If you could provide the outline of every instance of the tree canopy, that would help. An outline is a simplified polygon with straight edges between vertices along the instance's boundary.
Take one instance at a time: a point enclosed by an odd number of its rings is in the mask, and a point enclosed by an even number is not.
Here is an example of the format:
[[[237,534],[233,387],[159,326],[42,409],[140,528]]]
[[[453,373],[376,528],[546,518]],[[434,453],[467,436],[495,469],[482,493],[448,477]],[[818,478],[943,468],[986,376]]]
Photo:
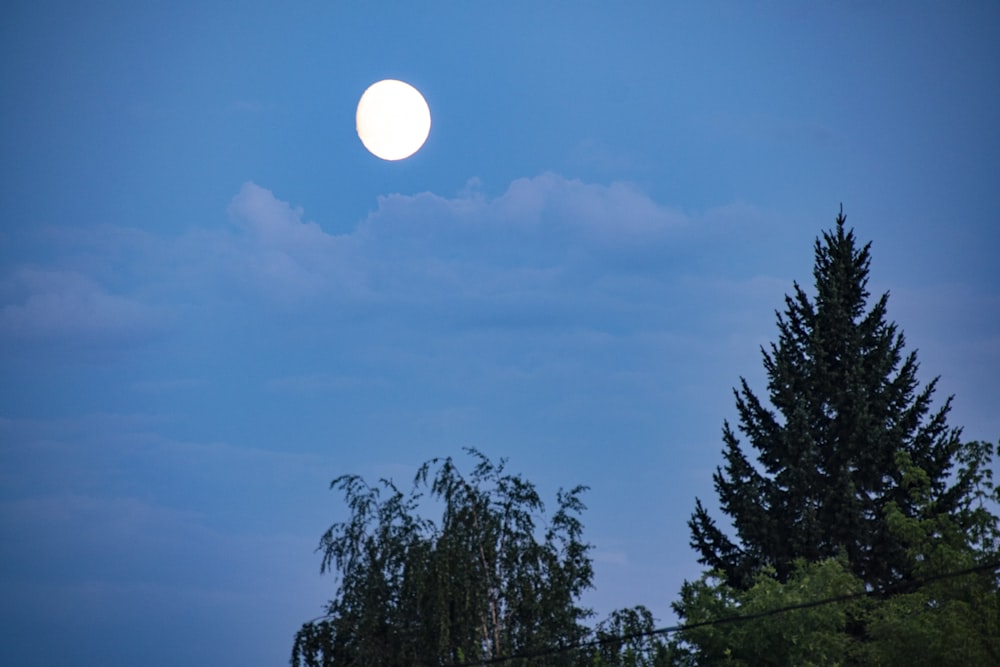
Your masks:
[[[1000,664],[999,519],[991,511],[1000,499],[989,468],[996,451],[990,442],[962,442],[959,429],[947,426],[950,398],[934,411],[931,402],[937,380],[918,386],[916,352],[904,355],[904,335],[886,317],[888,293],[868,305],[870,244],[858,247],[841,211],[834,228],[815,241],[815,301],[796,284],[783,314],[777,314],[779,341],[762,351],[770,406],[761,401],[742,377],[735,394],[739,426],[750,447],[745,448],[727,421],[723,426],[724,463],[712,476],[720,507],[735,528],[733,538],[719,527],[699,499],[689,523],[691,544],[708,570],[698,582],[685,582],[674,608],[691,627],[680,633],[689,664],[776,665],[908,664]],[[721,623],[717,620],[748,616],[749,620]]]
[[[330,486],[343,492],[352,517],[334,525],[321,537],[322,571],[336,570],[341,583],[323,618],[305,624],[295,637],[292,666],[349,665],[444,665],[479,661],[502,655],[524,654],[576,643],[590,631],[582,623],[591,613],[577,604],[579,595],[591,585],[593,572],[580,522],[582,485],[557,494],[555,512],[545,518],[544,505],[534,486],[473,449],[468,451],[477,462],[470,475],[464,477],[451,459],[432,460],[419,469],[412,490],[406,495],[387,479],[372,487],[355,475],[339,476]],[[436,522],[419,517],[422,506],[440,507],[442,517]],[[547,658],[538,665],[576,664],[566,655]]]
[[[957,516],[970,489],[972,471],[955,479],[951,473],[962,446],[959,431],[946,424],[951,398],[932,411],[936,379],[919,388],[915,351],[904,355],[904,336],[894,323],[886,321],[888,292],[868,306],[870,244],[858,247],[841,211],[834,228],[815,241],[815,301],[796,284],[783,313],[777,315],[779,342],[762,351],[770,406],[760,399],[743,378],[735,392],[739,429],[756,455],[753,460],[727,421],[723,429],[725,465],[713,475],[720,506],[735,527],[735,540],[719,527],[699,499],[688,526],[701,563],[724,573],[729,585],[744,589],[753,585],[754,575],[769,567],[781,582],[790,576],[798,559],[815,562],[845,554],[848,568],[870,586],[885,586],[912,575],[906,544],[890,534],[888,508],[892,506],[905,517]],[[927,476],[928,494],[918,502],[906,490],[899,455]]]
[[[340,579],[324,616],[303,625],[294,638],[291,667],[474,665],[500,660],[511,666],[664,667],[668,665],[1000,665],[1000,519],[993,512],[1000,498],[990,467],[998,448],[989,442],[961,441],[961,431],[946,423],[952,399],[932,408],[936,379],[921,387],[915,352],[905,353],[903,332],[886,320],[888,293],[869,304],[870,243],[859,248],[841,210],[834,229],[815,241],[814,298],[796,284],[777,320],[779,341],[762,350],[768,401],[760,400],[743,377],[734,392],[739,420],[737,431],[723,423],[724,464],[712,475],[721,510],[731,522],[734,535],[720,527],[698,498],[689,522],[691,545],[708,571],[696,582],[685,582],[673,607],[685,624],[669,642],[644,606],[616,611],[592,629],[584,624],[591,614],[578,600],[594,579],[589,546],[582,538],[583,485],[556,494],[555,511],[549,515],[534,485],[472,449],[473,470],[464,476],[451,458],[432,460],[420,467],[407,494],[386,479],[373,486],[354,474],[337,477],[330,486],[343,493],[351,518],[335,524],[320,538],[321,572],[335,571]],[[440,510],[439,520],[423,518],[428,509]]]
[[[729,585],[719,572],[708,572],[698,581],[685,584],[674,607],[683,612],[689,628],[680,632],[683,660],[674,664],[697,665],[882,665],[886,667],[991,665],[1000,664],[1000,594],[997,580],[996,517],[984,512],[979,525],[992,537],[961,540],[955,534],[958,525],[952,517],[939,515],[931,519],[908,519],[893,506],[888,513],[893,538],[908,542],[915,578],[889,590],[868,590],[861,578],[851,572],[843,556],[816,562],[796,561],[789,577],[780,582],[769,567],[756,574],[752,585],[744,590]],[[917,499],[927,491],[926,477],[908,467],[905,484]],[[997,495],[991,481],[984,475],[972,497],[974,503]],[[995,451],[990,443],[970,443],[970,449],[985,453]]]

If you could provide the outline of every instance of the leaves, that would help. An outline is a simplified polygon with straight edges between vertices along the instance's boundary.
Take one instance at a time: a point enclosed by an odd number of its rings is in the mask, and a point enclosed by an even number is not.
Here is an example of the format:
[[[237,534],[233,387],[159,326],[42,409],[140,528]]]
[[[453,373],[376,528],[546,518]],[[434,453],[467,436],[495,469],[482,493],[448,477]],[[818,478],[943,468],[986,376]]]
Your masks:
[[[827,605],[801,608],[779,613],[771,613],[813,601],[850,595],[864,589],[862,583],[848,571],[841,559],[829,559],[816,564],[798,560],[785,583],[777,581],[774,570],[764,570],[755,577],[752,585],[746,591],[730,587],[710,573],[695,583],[686,583],[682,590],[680,603],[686,611],[689,625],[743,617],[751,618],[737,622],[713,623],[683,631],[681,637],[693,647],[695,664],[760,665],[842,665],[845,657],[851,654],[856,640],[846,631],[851,621],[859,615],[863,602],[848,600]]]
[[[479,451],[469,449],[474,465],[470,474],[464,477],[451,458],[430,460],[417,471],[412,490],[406,495],[387,479],[372,487],[355,474],[336,478],[330,487],[341,492],[351,513],[349,520],[332,525],[320,539],[321,571],[336,571],[341,581],[324,619],[305,624],[296,637],[292,655],[292,666],[349,665],[437,665],[473,661],[575,643],[590,631],[581,623],[590,614],[575,601],[591,584],[593,573],[589,555],[590,546],[582,541],[583,485],[557,494],[557,509],[546,521],[543,502],[532,484],[505,471],[505,460],[494,463]],[[441,506],[440,519],[436,522],[419,516],[426,506]]]
[[[733,520],[735,537],[724,532],[698,499],[689,522],[692,546],[709,571],[697,581],[685,583],[673,608],[687,623],[672,641],[662,637],[644,606],[616,611],[592,631],[582,624],[591,615],[577,601],[594,579],[589,546],[583,539],[583,486],[557,492],[555,511],[548,515],[535,486],[474,449],[467,450],[474,464],[464,475],[451,458],[432,460],[420,467],[408,494],[386,479],[373,486],[354,474],[336,478],[330,486],[344,495],[351,518],[330,527],[320,539],[321,570],[339,574],[339,584],[323,618],[304,624],[294,639],[292,667],[478,664],[503,656],[511,666],[662,667],[668,665],[932,665],[1000,664],[1000,519],[991,512],[1000,501],[990,465],[998,447],[986,442],[961,442],[959,430],[947,426],[950,398],[934,412],[930,407],[937,380],[919,388],[915,353],[904,355],[904,336],[886,317],[888,295],[867,306],[870,246],[857,247],[840,214],[836,228],[815,242],[815,301],[796,284],[778,317],[779,341],[762,351],[769,401],[761,401],[743,378],[734,393],[739,421],[737,430],[723,423],[724,462],[712,476],[722,511]],[[441,510],[437,521],[421,516],[428,507]]]
[[[992,511],[1000,501],[990,466],[997,449],[991,443],[960,441],[960,431],[947,426],[951,398],[935,411],[930,407],[937,379],[919,389],[916,354],[903,355],[904,337],[895,324],[886,321],[888,294],[867,307],[870,244],[858,249],[841,213],[834,229],[815,243],[815,302],[796,284],[778,317],[779,341],[761,354],[767,376],[769,405],[756,396],[743,378],[734,395],[746,449],[727,422],[723,428],[724,464],[713,477],[722,511],[732,519],[737,537],[726,536],[698,499],[688,527],[700,562],[712,569],[697,582],[685,582],[674,608],[687,623],[678,648],[688,650],[688,664],[725,665],[891,665],[1000,664],[1000,582],[997,575],[1000,520]],[[811,603],[854,593],[853,598],[815,606]],[[957,578],[949,575],[965,569],[973,570]],[[808,608],[786,609],[807,602]]]
[[[853,231],[845,229],[842,213],[832,229],[815,242],[814,301],[795,283],[793,294],[785,299],[786,312],[777,314],[778,342],[762,352],[770,405],[759,399],[743,378],[734,393],[743,443],[727,422],[723,434],[725,463],[713,477],[721,508],[734,522],[736,540],[723,535],[699,502],[689,524],[699,561],[723,573],[728,584],[746,589],[758,573],[769,567],[780,582],[790,577],[796,560],[820,561],[846,554],[848,568],[870,586],[885,586],[907,574],[906,546],[888,539],[887,509],[891,503],[908,518],[932,511],[941,514],[955,513],[966,502],[972,478],[967,475],[954,482],[949,472],[961,448],[958,430],[947,427],[950,398],[937,412],[930,412],[935,380],[918,392],[916,355],[903,356],[904,338],[894,323],[886,322],[887,293],[868,306],[869,244],[858,248]],[[916,499],[903,487],[897,454],[901,452],[927,477],[925,498]]]

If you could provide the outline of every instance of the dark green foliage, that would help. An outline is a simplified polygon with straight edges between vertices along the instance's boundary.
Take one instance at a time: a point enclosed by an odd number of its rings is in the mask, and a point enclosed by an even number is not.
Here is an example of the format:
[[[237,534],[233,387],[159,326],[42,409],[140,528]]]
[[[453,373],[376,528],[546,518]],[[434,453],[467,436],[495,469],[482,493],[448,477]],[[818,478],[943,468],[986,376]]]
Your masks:
[[[674,664],[674,648],[660,636],[652,633],[656,629],[653,616],[649,610],[640,605],[633,608],[617,610],[597,626],[595,654],[591,666],[596,667],[666,667]]]
[[[892,502],[887,510],[890,532],[894,539],[908,546],[906,555],[915,580],[901,582],[890,594],[872,605],[866,618],[870,664],[911,666],[916,665],[1000,665],[1000,553],[997,541],[1000,530],[998,518],[987,509],[1000,501],[1000,494],[993,484],[989,465],[996,450],[990,443],[972,442],[962,446],[960,475],[970,474],[974,485],[962,505],[953,515],[939,514],[916,518],[908,517]],[[902,485],[915,504],[922,505],[931,501],[932,493],[929,477],[900,452],[897,462],[903,473]],[[986,569],[958,577],[949,577],[949,573],[978,567]]]
[[[684,608],[688,624],[697,626],[682,633],[683,640],[691,647],[690,664],[747,666],[824,665],[850,664],[852,653],[857,650],[857,642],[846,630],[851,619],[859,616],[864,600],[855,599],[817,607],[808,607],[771,615],[766,612],[825,599],[849,595],[864,590],[861,582],[846,570],[841,560],[832,559],[815,564],[797,561],[785,583],[778,582],[769,568],[760,572],[747,590],[733,588],[710,573],[697,582],[685,584],[678,605]],[[730,619],[741,616],[755,617],[747,621],[711,623],[723,619]]]
[[[322,620],[306,623],[296,636],[291,661],[292,666],[363,665],[367,667],[443,665],[479,661],[501,655],[529,653],[577,643],[590,632],[581,623],[590,613],[577,605],[578,596],[591,585],[592,569],[579,518],[584,507],[580,499],[584,486],[558,493],[556,512],[543,522],[543,504],[533,485],[504,471],[504,462],[495,465],[479,452],[469,450],[478,463],[466,479],[450,459],[430,461],[419,470],[412,491],[406,495],[387,480],[373,488],[356,476],[341,476],[330,485],[344,493],[352,518],[331,527],[321,538],[322,571],[333,570],[340,574],[340,585]],[[511,666],[578,664],[585,656],[570,652],[541,659],[510,661]],[[442,507],[439,523],[419,518],[421,504]]]
[[[678,665],[1000,665],[1000,523],[993,511],[1000,499],[990,468],[996,450],[991,443],[960,441],[959,432],[945,423],[951,399],[935,411],[930,408],[935,381],[919,389],[915,353],[903,355],[904,339],[894,324],[885,322],[887,294],[868,307],[869,245],[858,249],[841,212],[834,229],[815,244],[815,302],[796,285],[778,319],[779,340],[763,353],[770,406],[763,404],[743,379],[735,393],[740,431],[756,454],[752,461],[727,422],[723,429],[725,464],[713,476],[721,507],[735,528],[735,538],[725,534],[698,500],[689,527],[700,561],[711,569],[697,582],[686,582],[674,607],[689,627],[679,634]]]
[[[676,607],[683,610],[690,628],[679,633],[682,645],[688,649],[688,665],[873,665],[909,667],[920,665],[1000,665],[1000,588],[998,584],[997,517],[986,511],[985,503],[1000,500],[991,482],[988,465],[994,448],[988,443],[970,443],[963,448],[963,470],[971,464],[982,472],[968,507],[955,516],[939,515],[928,518],[908,518],[893,504],[887,510],[890,538],[909,545],[907,555],[913,578],[884,591],[867,591],[863,581],[850,571],[843,557],[816,562],[797,561],[787,581],[779,582],[770,568],[759,572],[748,589],[735,588],[713,573],[684,585]],[[916,503],[927,501],[929,478],[900,454],[898,464],[903,473],[902,486]],[[975,526],[971,540],[958,535],[958,524],[971,519]]]
[[[700,562],[724,574],[727,584],[744,590],[755,584],[757,574],[769,568],[779,581],[788,581],[798,560],[813,562],[843,556],[849,570],[870,587],[886,586],[914,575],[905,544],[890,535],[887,511],[891,505],[905,517],[957,516],[973,482],[970,474],[953,479],[949,474],[961,448],[959,432],[945,423],[951,399],[932,412],[931,400],[936,380],[918,389],[916,353],[904,354],[904,337],[895,324],[886,322],[887,293],[868,308],[869,245],[858,248],[841,212],[834,229],[815,242],[815,302],[796,284],[783,314],[778,314],[779,342],[762,351],[771,407],[764,405],[743,379],[735,393],[740,431],[757,454],[752,462],[728,422],[723,429],[725,465],[713,475],[722,511],[731,518],[737,537],[731,540],[698,501],[689,525]],[[897,454],[902,453],[928,477],[928,496],[918,503],[905,490]]]

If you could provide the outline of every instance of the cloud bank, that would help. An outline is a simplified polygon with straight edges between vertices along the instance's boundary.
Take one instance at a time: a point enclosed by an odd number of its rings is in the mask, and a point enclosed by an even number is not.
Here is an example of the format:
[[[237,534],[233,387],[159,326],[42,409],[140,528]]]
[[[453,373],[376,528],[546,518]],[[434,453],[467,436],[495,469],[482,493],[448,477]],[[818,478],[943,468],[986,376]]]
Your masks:
[[[671,233],[686,223],[683,215],[660,205],[629,184],[594,185],[548,173],[514,181],[502,195],[491,198],[482,193],[475,182],[454,198],[426,192],[413,195],[394,194],[378,198],[377,207],[348,234],[328,234],[315,222],[304,220],[303,212],[257,184],[246,183],[228,206],[235,234],[217,241],[227,245],[220,254],[231,258],[231,269],[273,296],[288,299],[325,293],[346,297],[413,294],[431,287],[452,294],[493,294],[545,284],[593,271],[594,265],[632,255],[639,256],[668,240]]]
[[[53,339],[89,342],[103,339],[123,342],[149,335],[162,324],[162,315],[156,308],[126,296],[110,293],[93,279],[80,273],[70,271],[21,267],[13,271],[0,285],[0,292],[7,302],[0,309],[0,336],[22,340]]]

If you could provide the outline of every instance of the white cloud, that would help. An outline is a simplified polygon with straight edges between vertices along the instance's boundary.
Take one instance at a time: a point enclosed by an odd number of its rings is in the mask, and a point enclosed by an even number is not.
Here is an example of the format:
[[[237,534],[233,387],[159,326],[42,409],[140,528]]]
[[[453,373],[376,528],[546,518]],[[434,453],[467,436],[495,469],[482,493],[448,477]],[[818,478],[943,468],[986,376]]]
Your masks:
[[[76,272],[22,268],[14,271],[1,287],[8,302],[0,308],[0,335],[21,339],[72,339],[84,342],[131,339],[148,335],[163,323],[162,315],[158,310],[130,298],[110,293],[91,278]]]
[[[687,222],[684,216],[657,203],[634,186],[626,183],[592,184],[548,173],[516,180],[500,196],[488,197],[474,179],[457,195],[448,198],[428,191],[411,195],[392,194],[379,197],[376,208],[350,232],[333,234],[306,218],[303,210],[253,182],[245,183],[229,204],[230,230],[192,232],[175,246],[187,259],[170,262],[203,279],[212,276],[252,288],[258,294],[285,305],[300,306],[320,298],[352,301],[475,298],[502,295],[532,298],[530,292],[552,292],[568,281],[577,282],[599,272],[601,264],[646,255],[670,240],[672,232]]]
[[[429,192],[380,196],[375,209],[348,232],[332,233],[307,218],[303,210],[253,182],[245,183],[229,203],[230,226],[194,229],[176,237],[162,237],[126,228],[102,228],[64,240],[66,255],[60,266],[76,266],[79,271],[20,269],[8,282],[6,304],[0,312],[0,333],[25,337],[84,336],[119,339],[147,332],[161,323],[160,312],[244,303],[265,304],[298,311],[324,304],[326,314],[377,303],[382,317],[419,308],[419,316],[454,321],[456,317],[505,322],[576,317],[602,300],[616,308],[636,299],[656,298],[666,271],[678,276],[688,259],[680,248],[692,228],[686,216],[657,202],[629,183],[594,184],[547,173],[513,181],[502,194],[489,197],[475,179],[450,198]],[[606,277],[632,275],[649,277],[639,296],[631,291],[625,297]],[[109,291],[103,284],[135,284],[145,300]],[[723,219],[744,218],[756,211],[739,209],[720,213]],[[714,213],[698,216],[711,226]]]
[[[477,189],[467,189],[452,199],[429,193],[410,195],[395,194],[379,198],[379,208],[365,221],[374,235],[387,225],[392,232],[426,232],[428,226],[414,227],[409,223],[422,219],[435,232],[454,236],[470,231],[491,236],[499,233],[528,235],[532,233],[557,234],[583,246],[597,246],[637,238],[655,238],[687,222],[683,215],[657,203],[632,184],[617,182],[608,185],[590,184],[548,172],[535,177],[515,179],[499,197],[488,198]]]
[[[251,182],[246,182],[230,204],[228,210],[235,224],[257,237],[261,244],[272,248],[300,252],[317,244],[327,245],[336,239],[327,234],[314,222],[302,221],[304,210],[300,207],[293,207],[286,202],[277,199],[270,191]]]
[[[248,181],[232,200],[228,210],[238,234],[212,237],[202,240],[209,250],[202,259],[208,261],[222,261],[240,280],[250,282],[267,293],[283,300],[296,300],[334,289],[352,292],[362,288],[360,275],[356,271],[352,257],[353,240],[349,237],[327,234],[317,223],[303,220],[303,210],[277,198],[268,190]]]
[[[566,179],[555,174],[546,173],[532,179],[522,178],[513,182],[506,193],[495,201],[496,210],[506,217],[511,214],[537,220],[556,222],[582,231],[589,242],[614,243],[624,240],[640,239],[647,241],[686,223],[684,216],[655,202],[631,183],[615,182],[607,186]]]

